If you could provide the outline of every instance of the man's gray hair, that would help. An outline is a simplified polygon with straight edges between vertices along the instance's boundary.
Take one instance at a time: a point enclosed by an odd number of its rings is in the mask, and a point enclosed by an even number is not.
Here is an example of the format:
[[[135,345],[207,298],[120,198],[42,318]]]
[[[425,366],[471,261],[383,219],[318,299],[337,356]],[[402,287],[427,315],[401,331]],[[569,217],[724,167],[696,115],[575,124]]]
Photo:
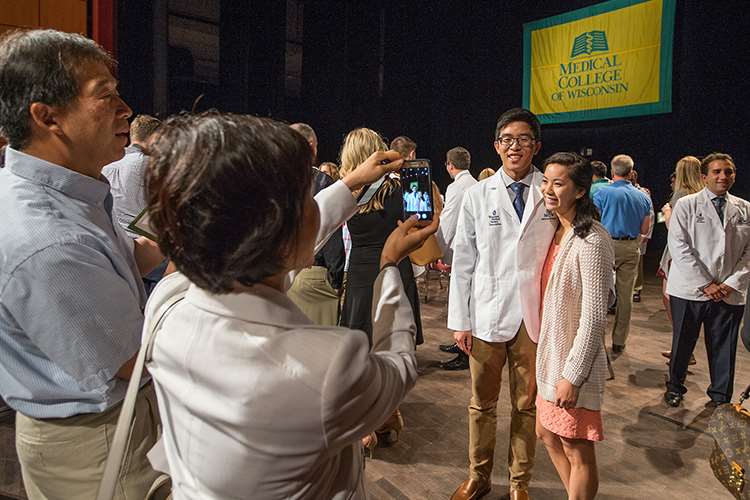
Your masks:
[[[298,122],[290,125],[290,127],[302,135],[308,143],[312,143],[317,144],[318,140],[315,132],[313,128],[309,125],[305,123]]]
[[[627,177],[633,169],[634,165],[633,159],[629,155],[621,154],[614,157],[611,162],[612,174],[621,177]]]
[[[30,107],[32,103],[37,102],[53,106],[65,106],[74,100],[79,94],[79,74],[82,64],[89,61],[105,63],[111,69],[114,65],[113,59],[95,42],[78,34],[66,33],[49,29],[45,30],[13,31],[0,38],[0,133],[6,137],[11,147],[21,149],[27,146],[31,135],[31,124]]]

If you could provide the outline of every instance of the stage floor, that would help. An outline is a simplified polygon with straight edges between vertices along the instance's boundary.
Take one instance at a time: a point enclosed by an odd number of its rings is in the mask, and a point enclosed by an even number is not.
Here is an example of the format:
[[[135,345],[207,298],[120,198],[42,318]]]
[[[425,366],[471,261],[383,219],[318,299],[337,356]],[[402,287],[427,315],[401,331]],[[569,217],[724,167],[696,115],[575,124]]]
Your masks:
[[[647,280],[642,303],[635,304],[631,330],[626,352],[613,362],[616,379],[607,383],[604,408],[605,441],[597,445],[600,477],[599,500],[659,498],[677,498],[681,500],[730,498],[713,476],[708,461],[713,442],[704,430],[709,412],[705,408],[708,373],[704,344],[700,341],[695,353],[699,364],[692,367],[688,382],[689,391],[683,408],[669,409],[661,401],[667,367],[659,351],[669,349],[671,333],[660,297],[659,285],[655,278]],[[437,351],[438,344],[447,342],[450,336],[446,329],[446,296],[433,276],[428,303],[421,305],[426,342],[418,351],[421,376],[401,408],[407,427],[394,447],[376,449],[374,459],[367,462],[366,472],[369,495],[374,499],[446,499],[467,474],[467,405],[470,397],[469,372],[443,372],[437,365],[452,356]],[[0,422],[0,497],[24,498],[14,448],[12,419]],[[485,499],[499,499],[507,495],[508,482],[505,461],[508,443],[509,412],[507,384],[503,384],[498,411],[498,436],[492,491]],[[565,499],[566,495],[543,446],[540,442],[537,448],[537,459],[530,491],[535,500]],[[740,346],[738,352],[735,396],[750,382],[750,355]],[[608,332],[607,345],[612,342]]]
[[[607,382],[603,412],[605,440],[596,447],[600,475],[599,500],[669,498],[687,500],[732,498],[713,476],[708,460],[714,442],[706,432],[706,421],[711,412],[703,407],[707,401],[708,369],[702,337],[696,349],[697,365],[693,366],[687,382],[688,391],[683,408],[669,409],[662,401],[667,366],[659,352],[670,349],[671,329],[660,296],[660,281],[648,278],[641,302],[634,304],[630,335],[625,352],[613,362],[615,380]],[[421,307],[426,342],[417,350],[421,376],[401,407],[406,425],[399,442],[389,449],[378,448],[366,468],[368,493],[372,499],[447,499],[460,482],[467,478],[468,458],[467,406],[470,398],[469,371],[445,372],[437,365],[453,356],[438,351],[438,345],[449,341],[450,335],[446,328],[446,290],[440,291],[433,275],[430,287],[431,299]],[[498,428],[492,491],[486,499],[508,498],[507,457],[510,411],[506,368],[498,410]],[[534,500],[564,500],[567,496],[543,445],[539,441],[530,492]],[[735,397],[750,383],[750,356],[740,343],[736,364]],[[611,344],[611,330],[607,331],[607,347]]]

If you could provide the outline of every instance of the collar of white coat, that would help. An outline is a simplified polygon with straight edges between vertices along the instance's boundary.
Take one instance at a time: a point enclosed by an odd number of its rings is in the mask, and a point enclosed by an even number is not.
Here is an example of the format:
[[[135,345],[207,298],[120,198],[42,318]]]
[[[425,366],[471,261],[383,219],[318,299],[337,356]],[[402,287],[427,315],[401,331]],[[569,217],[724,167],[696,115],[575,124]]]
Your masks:
[[[532,165],[527,175],[522,179],[519,182],[524,185],[528,188],[533,185],[533,177],[535,172],[539,172],[536,167]],[[506,188],[509,188],[511,184],[515,183],[516,181],[506,174],[504,170],[501,165],[500,171],[500,175]]]
[[[724,194],[726,195],[721,196],[716,194],[711,191],[706,187],[704,187],[704,190],[709,200],[712,200],[716,198],[723,198],[728,201],[730,196],[728,192]]]
[[[470,175],[470,173],[468,169],[466,170],[462,170],[458,173],[456,175],[453,180],[456,181],[461,177],[462,177],[467,174]]]
[[[191,283],[186,295],[186,301],[193,305],[210,313],[251,323],[287,327],[294,327],[300,325],[309,326],[311,322],[286,295],[275,289],[262,284],[253,285],[250,291],[245,293],[213,294]]]

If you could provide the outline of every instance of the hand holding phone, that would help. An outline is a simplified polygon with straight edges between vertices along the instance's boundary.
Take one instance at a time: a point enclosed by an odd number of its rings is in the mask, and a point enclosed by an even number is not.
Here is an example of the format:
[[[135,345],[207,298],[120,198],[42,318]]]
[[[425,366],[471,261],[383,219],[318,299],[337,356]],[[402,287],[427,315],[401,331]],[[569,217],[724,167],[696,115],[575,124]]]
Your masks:
[[[342,179],[352,192],[356,192],[361,188],[366,187],[362,191],[367,191],[366,186],[375,182],[389,173],[398,171],[403,161],[399,153],[395,151],[377,151],[370,156]]]

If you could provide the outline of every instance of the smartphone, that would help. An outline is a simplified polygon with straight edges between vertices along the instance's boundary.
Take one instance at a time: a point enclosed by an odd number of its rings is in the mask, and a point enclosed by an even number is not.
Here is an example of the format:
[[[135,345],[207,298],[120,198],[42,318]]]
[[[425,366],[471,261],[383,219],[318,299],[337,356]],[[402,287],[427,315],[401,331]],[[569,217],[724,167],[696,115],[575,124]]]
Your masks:
[[[366,205],[378,191],[381,187],[385,180],[386,176],[384,176],[379,179],[371,184],[363,187],[357,199],[357,205],[360,206]]]
[[[403,200],[403,221],[415,214],[419,216],[419,221],[418,225],[427,225],[433,218],[434,209],[431,173],[431,166],[429,160],[425,159],[418,159],[414,160],[406,160],[403,165],[400,171],[400,178]]]

